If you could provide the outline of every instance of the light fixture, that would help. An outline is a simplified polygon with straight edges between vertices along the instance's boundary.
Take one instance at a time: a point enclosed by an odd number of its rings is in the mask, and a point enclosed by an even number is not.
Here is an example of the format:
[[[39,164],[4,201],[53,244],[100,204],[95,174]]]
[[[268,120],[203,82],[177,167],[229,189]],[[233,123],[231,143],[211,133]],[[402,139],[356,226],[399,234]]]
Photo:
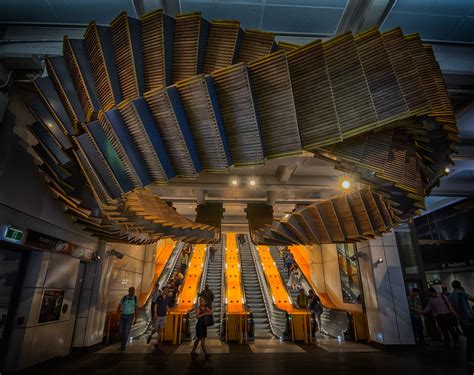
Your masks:
[[[348,180],[343,180],[341,184],[342,188],[345,189],[349,189],[351,185],[350,181]]]
[[[450,170],[447,166],[444,170],[446,174],[449,174]]]
[[[252,179],[252,180],[249,181],[249,185],[251,186],[255,186],[256,185],[256,181]]]
[[[377,259],[374,263],[374,267],[377,267],[378,265],[383,263],[384,262],[383,258],[381,258]]]
[[[237,186],[238,184],[238,180],[237,179],[233,179],[231,182],[231,183],[233,186]]]

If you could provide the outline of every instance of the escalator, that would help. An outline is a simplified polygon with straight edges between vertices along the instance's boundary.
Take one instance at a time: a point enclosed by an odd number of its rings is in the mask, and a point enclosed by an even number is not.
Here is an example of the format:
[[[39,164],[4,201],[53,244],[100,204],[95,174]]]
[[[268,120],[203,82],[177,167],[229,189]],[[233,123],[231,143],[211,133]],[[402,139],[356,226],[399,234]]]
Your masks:
[[[179,257],[184,246],[184,242],[175,243],[172,251],[169,255],[164,248],[163,253],[157,255],[157,266],[160,261],[163,263],[161,267],[154,272],[159,272],[156,278],[156,283],[149,289],[152,290],[155,284],[159,284],[161,288],[168,283],[171,276],[177,271],[178,271],[180,266],[179,261]],[[152,325],[151,302],[151,293],[147,293],[146,299],[143,302],[136,322],[132,327],[130,333],[130,337],[134,338],[134,339],[144,334],[148,334],[151,330]],[[159,259],[165,257],[165,259]],[[140,300],[141,295],[139,297]]]
[[[221,335],[221,324],[222,292],[222,264],[224,247],[220,244],[213,245],[217,248],[213,263],[210,259],[210,250],[208,253],[207,265],[205,278],[205,284],[209,284],[209,286],[214,295],[214,299],[212,308],[213,310],[214,326],[208,328],[208,337],[215,338],[219,338]],[[223,242],[226,240],[223,237]]]
[[[245,235],[245,241],[243,244],[239,242],[239,248],[242,271],[242,276],[246,302],[248,307],[253,315],[254,327],[255,327],[254,336],[256,338],[269,338],[273,336],[264,301],[260,284],[249,241],[249,237]]]
[[[323,312],[321,316],[321,333],[327,336],[334,337],[344,337],[349,328],[349,321],[346,310],[337,309],[328,296],[322,293],[318,293],[314,283],[309,278],[308,270],[304,268],[309,268],[304,259],[298,252],[297,246],[290,248],[294,256],[296,262],[302,272],[301,275],[300,283],[306,294],[312,289],[320,297],[323,308]],[[279,247],[274,246],[269,249],[282,277],[288,286],[288,273],[284,268],[284,264],[279,252]],[[296,299],[298,294],[297,290],[291,290],[291,288],[287,288],[292,297],[294,303],[296,306]]]

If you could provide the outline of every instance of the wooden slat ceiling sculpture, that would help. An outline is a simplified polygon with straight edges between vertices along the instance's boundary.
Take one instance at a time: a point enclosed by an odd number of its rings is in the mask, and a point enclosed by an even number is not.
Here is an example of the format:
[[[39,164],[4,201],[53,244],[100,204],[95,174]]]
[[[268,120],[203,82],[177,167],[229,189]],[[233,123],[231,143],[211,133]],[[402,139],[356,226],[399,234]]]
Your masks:
[[[357,176],[362,187],[342,195],[300,208],[283,220],[251,228],[253,240],[258,243],[301,244],[356,241],[379,235],[415,214],[423,205],[424,198],[439,181],[458,140],[455,120],[440,70],[430,47],[422,43],[418,35],[403,35],[399,28],[382,33],[375,28],[354,36],[349,32],[324,42],[318,40],[304,46],[275,42],[273,33],[241,29],[238,21],[207,21],[197,13],[168,17],[157,9],[136,20],[122,13],[108,27],[91,23],[80,41],[64,37],[63,56],[46,58],[48,77],[35,80],[38,98],[27,104],[37,120],[29,129],[38,142],[31,150],[40,162],[39,168],[54,195],[85,229],[106,240],[148,243],[164,237],[204,243],[220,241],[220,228],[193,222],[183,217],[147,189],[151,184],[166,184],[173,178],[197,178],[202,170],[214,173],[225,173],[234,165],[243,166],[261,164],[266,160],[309,152],[334,164],[335,168]]]

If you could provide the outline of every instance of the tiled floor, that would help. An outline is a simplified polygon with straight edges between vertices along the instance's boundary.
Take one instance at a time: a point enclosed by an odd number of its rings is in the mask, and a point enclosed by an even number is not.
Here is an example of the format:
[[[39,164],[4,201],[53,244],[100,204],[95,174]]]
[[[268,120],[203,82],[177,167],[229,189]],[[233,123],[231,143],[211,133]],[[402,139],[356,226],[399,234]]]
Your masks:
[[[138,340],[130,345],[125,353],[120,353],[119,348],[116,344],[90,352],[75,352],[68,356],[48,361],[23,371],[17,374],[33,374],[44,373],[56,375],[99,375],[168,374],[176,375],[185,374],[227,375],[236,374],[289,374],[308,375],[312,374],[391,375],[420,375],[424,374],[435,375],[471,375],[463,357],[463,351],[444,350],[439,343],[432,343],[426,346],[396,347],[388,349],[375,349],[370,346],[348,342],[340,343],[335,340],[319,340],[317,344],[300,345],[274,340],[258,340],[250,345],[228,344],[209,341],[209,346],[212,357],[206,361],[202,356],[191,358],[189,354],[191,342],[180,346],[165,345],[161,351],[155,351],[152,345],[146,345],[146,341]]]

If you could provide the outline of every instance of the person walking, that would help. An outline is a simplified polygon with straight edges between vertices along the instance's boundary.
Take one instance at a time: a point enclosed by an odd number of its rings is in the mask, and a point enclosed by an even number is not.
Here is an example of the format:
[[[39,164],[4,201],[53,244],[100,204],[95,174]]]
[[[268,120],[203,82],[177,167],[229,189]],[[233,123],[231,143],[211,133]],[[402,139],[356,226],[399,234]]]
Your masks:
[[[121,352],[125,351],[126,345],[127,344],[131,328],[133,323],[136,322],[138,309],[138,305],[137,298],[135,295],[135,287],[130,287],[127,295],[122,298],[118,306],[117,311],[120,317],[119,324],[119,332],[121,345],[120,348]]]
[[[436,290],[432,288],[429,288],[428,291],[431,297],[426,307],[423,312],[424,315],[432,311],[435,316],[437,324],[441,331],[444,339],[445,346],[449,347],[450,343],[450,334],[453,339],[456,347],[458,346],[458,335],[454,328],[454,321],[458,318],[457,314],[454,310],[448,298],[442,294],[438,294]]]
[[[317,323],[318,327],[318,331],[321,332],[321,316],[323,312],[323,308],[319,297],[317,294],[315,294],[313,290],[309,290],[308,295],[308,306],[315,316]]]
[[[157,332],[157,336],[156,341],[154,347],[159,348],[163,342],[164,336],[164,331],[166,324],[166,320],[169,309],[171,305],[171,301],[169,297],[169,292],[168,287],[165,287],[162,294],[158,297],[155,304],[154,315],[153,314],[154,320],[153,328],[151,333],[147,339],[147,344],[149,344],[151,340],[153,335]]]
[[[207,306],[212,309],[212,304],[215,297],[214,298],[214,294],[212,291],[209,287],[209,283],[208,285],[206,282],[204,290],[199,294],[199,298],[200,297],[204,298],[204,300]]]
[[[189,257],[188,252],[184,251],[182,251],[180,258],[180,269],[182,274],[184,275],[186,272],[187,267],[189,259]]]
[[[454,291],[450,295],[450,300],[453,307],[459,317],[459,322],[461,326],[463,333],[466,338],[466,357],[469,364],[474,366],[474,313],[468,301],[474,302],[474,297],[466,293],[460,282],[458,280],[454,280],[451,285]]]
[[[212,309],[208,306],[204,297],[200,297],[199,304],[196,308],[196,312],[195,312],[197,320],[196,327],[196,339],[193,346],[191,353],[193,357],[198,355],[196,352],[197,347],[201,342],[201,347],[206,359],[210,357],[210,355],[206,350],[205,340],[207,336],[207,330],[206,317],[212,316]]]
[[[418,344],[424,343],[423,324],[423,311],[420,298],[420,292],[418,288],[413,288],[410,295],[408,297],[408,302],[413,331],[415,336],[415,340],[418,340]]]

